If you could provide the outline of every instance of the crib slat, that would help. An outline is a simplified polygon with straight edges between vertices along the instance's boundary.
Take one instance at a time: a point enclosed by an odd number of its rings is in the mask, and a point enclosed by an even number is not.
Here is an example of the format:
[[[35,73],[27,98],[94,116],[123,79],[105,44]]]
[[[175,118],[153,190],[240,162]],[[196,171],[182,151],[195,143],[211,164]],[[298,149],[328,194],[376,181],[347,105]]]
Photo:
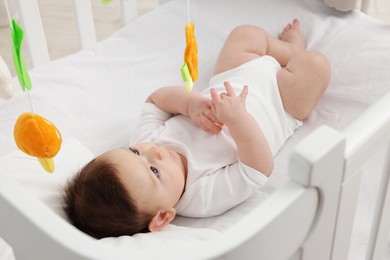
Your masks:
[[[93,45],[96,41],[96,37],[95,28],[92,9],[91,2],[90,0],[74,0],[74,4],[77,23],[78,35],[79,35],[80,45],[82,49]]]
[[[372,225],[366,257],[367,260],[379,260],[383,259],[384,254],[386,246],[388,240],[388,236],[390,228],[390,143],[389,141],[385,161],[385,165],[380,184],[378,192],[378,196],[374,216],[372,221]]]
[[[138,16],[137,7],[137,1],[135,0],[122,0],[120,1],[121,5],[122,17],[122,22],[124,25],[127,24],[133,20]]]
[[[21,20],[22,26],[25,32],[25,37],[27,46],[31,60],[32,66],[34,67],[47,62],[50,60],[45,36],[39,9],[37,0],[16,0],[17,6],[20,13]]]
[[[339,209],[338,213],[337,220],[334,243],[332,255],[332,260],[348,259],[348,255],[354,220],[357,204],[362,172],[360,170],[354,177],[343,183],[341,191]]]

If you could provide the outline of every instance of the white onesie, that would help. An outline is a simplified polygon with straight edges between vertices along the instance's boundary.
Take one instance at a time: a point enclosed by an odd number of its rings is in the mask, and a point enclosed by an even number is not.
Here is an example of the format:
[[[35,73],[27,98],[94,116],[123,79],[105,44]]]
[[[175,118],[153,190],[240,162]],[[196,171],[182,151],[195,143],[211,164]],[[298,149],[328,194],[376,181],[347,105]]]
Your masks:
[[[182,115],[174,116],[160,109],[155,104],[145,103],[139,124],[136,129],[131,143],[150,142],[176,151],[185,156],[188,162],[188,171],[185,190],[181,198],[175,207],[178,214],[190,217],[205,217],[218,215],[230,209],[247,199],[265,184],[268,178],[261,173],[239,161],[236,145],[225,125],[219,134],[210,134],[193,124],[190,118]],[[301,122],[295,119],[284,110],[278,90],[276,75],[280,68],[279,63],[273,58],[269,56],[263,56],[233,69],[214,76],[210,81],[210,87],[214,87],[220,92],[225,91],[223,81],[229,81],[239,95],[244,85],[249,85],[249,93],[246,100],[247,111],[252,114],[258,123],[270,146],[273,156],[277,152],[289,136],[300,126]],[[210,98],[209,88],[201,92],[204,96]]]

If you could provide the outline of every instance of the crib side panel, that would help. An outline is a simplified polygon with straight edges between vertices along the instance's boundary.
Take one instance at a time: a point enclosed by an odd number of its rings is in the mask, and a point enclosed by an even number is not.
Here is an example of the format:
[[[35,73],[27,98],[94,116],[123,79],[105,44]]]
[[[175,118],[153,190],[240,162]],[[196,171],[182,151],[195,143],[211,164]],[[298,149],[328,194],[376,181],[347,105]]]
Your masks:
[[[17,8],[20,16],[23,29],[25,33],[26,43],[32,66],[32,68],[45,63],[50,60],[47,43],[37,0],[16,0],[17,4]],[[89,47],[97,42],[96,35],[95,25],[91,0],[74,0],[73,3],[76,21],[79,43],[81,49]],[[122,23],[124,25],[134,20],[138,16],[137,7],[137,0],[120,0],[122,4],[118,5],[121,9]]]
[[[361,173],[360,168],[378,151],[389,146],[390,138],[390,92],[389,92],[369,108],[342,132],[346,137],[347,144],[345,155],[345,167],[342,185],[341,196],[341,200],[339,209],[333,250],[332,259],[336,260],[341,259],[346,259],[348,255],[357,201],[359,194]],[[387,240],[390,228],[390,221],[389,210],[383,207],[390,207],[389,194],[389,153],[387,153],[385,169],[382,174],[382,178],[380,185],[376,202],[376,208],[371,225],[371,232],[366,259],[383,259],[380,257],[384,252],[384,247]],[[379,258],[372,258],[375,254]]]

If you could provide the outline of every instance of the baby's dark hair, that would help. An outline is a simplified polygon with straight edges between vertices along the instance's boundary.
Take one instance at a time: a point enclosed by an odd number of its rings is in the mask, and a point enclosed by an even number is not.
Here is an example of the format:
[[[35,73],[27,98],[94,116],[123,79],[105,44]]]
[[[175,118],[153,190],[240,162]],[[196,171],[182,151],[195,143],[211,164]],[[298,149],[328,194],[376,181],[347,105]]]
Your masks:
[[[81,169],[72,180],[67,183],[63,197],[63,208],[68,218],[72,224],[82,231],[98,239],[106,237],[116,237],[124,235],[132,235],[136,233],[149,232],[148,227],[148,223],[152,219],[152,215],[143,212],[137,209],[136,205],[118,177],[116,168],[106,160],[99,158],[95,158]]]

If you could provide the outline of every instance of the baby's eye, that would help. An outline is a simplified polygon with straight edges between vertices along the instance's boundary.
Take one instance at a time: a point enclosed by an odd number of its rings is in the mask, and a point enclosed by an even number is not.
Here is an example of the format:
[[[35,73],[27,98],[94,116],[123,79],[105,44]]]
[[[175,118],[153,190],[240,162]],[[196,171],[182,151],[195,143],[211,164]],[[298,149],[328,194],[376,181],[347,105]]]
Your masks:
[[[140,155],[139,151],[136,149],[129,147],[129,151],[130,149],[134,154],[139,155]]]
[[[150,170],[154,173],[156,177],[159,177],[159,172],[155,167],[151,166],[150,165]]]

